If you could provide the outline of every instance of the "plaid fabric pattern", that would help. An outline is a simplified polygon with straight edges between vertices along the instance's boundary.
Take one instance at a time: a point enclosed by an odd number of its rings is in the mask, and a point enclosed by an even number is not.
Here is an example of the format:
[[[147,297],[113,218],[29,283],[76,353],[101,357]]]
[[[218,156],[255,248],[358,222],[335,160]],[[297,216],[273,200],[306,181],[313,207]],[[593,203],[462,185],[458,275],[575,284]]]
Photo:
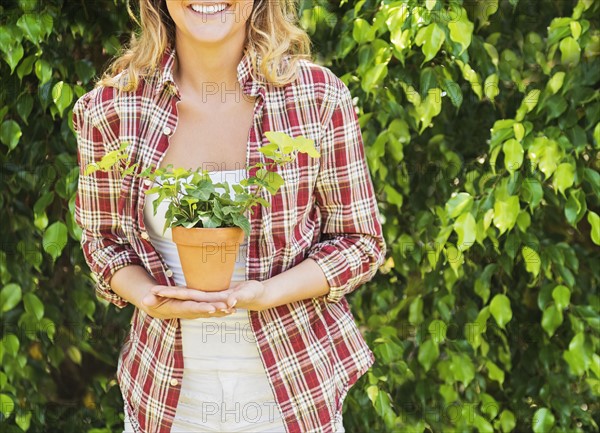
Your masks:
[[[248,56],[245,52],[236,71],[243,93],[255,97],[254,120],[248,136],[246,163],[265,162],[258,148],[267,142],[264,131],[282,131],[294,136],[303,135],[314,140],[321,157],[313,159],[301,153],[296,161],[278,170],[287,182],[274,197],[263,190],[262,197],[270,203],[270,207],[256,206],[249,216],[251,224],[245,278],[262,281],[293,267],[309,256],[320,265],[331,287],[330,293],[324,297],[308,299],[261,311],[249,311],[251,326],[278,405],[289,433],[316,432],[333,433],[335,418],[341,416],[342,402],[348,390],[374,362],[374,356],[357,328],[345,296],[372,278],[383,261],[386,251],[371,179],[366,164],[360,128],[349,90],[328,68],[302,60],[296,82],[283,86],[272,86],[253,70]],[[143,220],[145,192],[151,184],[139,176],[140,171],[161,161],[177,123],[177,102],[181,96],[173,80],[172,69],[176,58],[174,48],[168,48],[158,69],[143,78],[135,91],[121,92],[111,87],[98,87],[79,98],[73,109],[73,123],[77,136],[80,173],[75,212],[76,220],[83,230],[81,242],[85,257],[97,282],[96,293],[121,309],[129,303],[112,291],[108,281],[117,270],[131,264],[142,265],[161,285],[175,285],[173,275],[148,239]],[[135,432],[168,433],[175,414],[183,373],[182,339],[178,319],[163,320],[154,318],[136,308],[118,360],[117,376]],[[123,178],[117,170],[86,175],[83,168],[119,146],[124,141],[129,142],[130,160],[139,164],[137,171]]]

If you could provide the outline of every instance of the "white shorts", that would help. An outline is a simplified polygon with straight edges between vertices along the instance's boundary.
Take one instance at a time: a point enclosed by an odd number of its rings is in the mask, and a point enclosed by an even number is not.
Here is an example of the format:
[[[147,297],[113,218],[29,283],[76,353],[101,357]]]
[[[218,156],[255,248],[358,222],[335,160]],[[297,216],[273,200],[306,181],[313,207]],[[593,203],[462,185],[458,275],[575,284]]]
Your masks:
[[[286,433],[285,427],[259,353],[257,345],[248,318],[248,310],[238,308],[235,313],[224,317],[181,320],[181,326],[183,342],[184,368],[181,392],[171,432],[175,433],[208,432],[225,432]],[[123,433],[134,433],[125,409],[125,429]],[[345,433],[341,418],[336,423],[336,433]]]

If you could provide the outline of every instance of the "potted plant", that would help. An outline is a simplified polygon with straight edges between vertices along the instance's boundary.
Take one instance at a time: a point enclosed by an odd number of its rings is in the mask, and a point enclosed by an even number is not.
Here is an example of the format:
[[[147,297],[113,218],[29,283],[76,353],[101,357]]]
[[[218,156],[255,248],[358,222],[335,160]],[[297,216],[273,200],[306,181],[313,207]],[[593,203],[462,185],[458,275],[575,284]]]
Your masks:
[[[157,185],[147,190],[146,194],[156,193],[157,197],[153,202],[155,216],[160,202],[168,201],[163,232],[171,228],[172,240],[176,243],[187,287],[208,291],[221,291],[229,287],[239,251],[239,245],[250,231],[250,224],[245,212],[251,212],[254,205],[270,206],[268,202],[258,195],[263,187],[273,196],[284,183],[284,179],[273,169],[287,164],[295,159],[299,151],[315,158],[320,156],[312,140],[301,136],[293,138],[286,133],[270,131],[265,133],[269,143],[257,149],[270,161],[246,167],[248,171],[257,168],[254,175],[241,180],[239,185],[230,185],[226,182],[213,182],[206,170],[190,170],[169,166],[162,168],[148,167],[138,175],[148,178]],[[97,170],[107,171],[126,160],[121,172],[123,176],[133,173],[137,166],[128,160],[127,143],[123,143],[119,149],[108,153],[98,162],[86,165],[86,175]],[[256,185],[254,192],[250,192],[250,185]]]

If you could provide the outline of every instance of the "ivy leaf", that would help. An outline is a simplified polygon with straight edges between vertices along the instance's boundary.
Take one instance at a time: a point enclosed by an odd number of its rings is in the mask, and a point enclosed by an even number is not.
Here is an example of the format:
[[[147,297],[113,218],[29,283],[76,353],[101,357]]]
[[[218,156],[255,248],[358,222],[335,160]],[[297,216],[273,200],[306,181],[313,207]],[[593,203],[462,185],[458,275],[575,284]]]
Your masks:
[[[10,150],[14,150],[18,144],[22,135],[21,129],[18,123],[12,120],[4,121],[0,127],[0,140],[3,144],[7,145]]]
[[[460,251],[466,251],[474,244],[476,235],[477,225],[474,217],[470,212],[466,212],[459,216],[454,223],[453,227],[458,236],[458,240],[457,245]]]
[[[583,332],[578,332],[572,339],[569,345],[569,349],[563,352],[563,358],[569,365],[572,375],[581,376],[586,372],[589,367],[590,360],[585,345],[585,336]]]
[[[0,396],[0,411],[2,412],[4,419],[6,419],[10,416],[13,411],[15,407],[15,404],[12,398],[7,394],[1,393]]]
[[[565,197],[565,190],[569,188],[574,184],[575,178],[575,167],[572,163],[567,162],[559,164],[553,176],[553,185],[554,189],[559,191]]]
[[[494,73],[487,77],[484,84],[484,94],[489,100],[493,102],[496,97],[500,94],[499,85],[499,79],[498,75]]]
[[[494,363],[490,360],[487,360],[485,365],[488,371],[488,375],[491,380],[497,381],[501,387],[503,383],[505,378],[505,374],[503,370],[501,369]]]
[[[534,413],[532,421],[532,426],[534,433],[547,433],[551,431],[555,424],[555,417],[549,409],[545,408],[540,408]]]
[[[490,311],[499,326],[504,329],[506,324],[512,319],[512,311],[509,298],[503,294],[496,294],[490,303]]]
[[[42,242],[44,251],[46,251],[55,261],[62,253],[62,251],[66,245],[68,232],[64,223],[57,221],[48,227],[44,233]]]
[[[559,46],[561,53],[561,64],[566,65],[574,66],[579,63],[581,54],[581,48],[576,40],[572,37],[566,37],[561,41]]]
[[[445,40],[445,33],[435,22],[427,26],[422,28],[419,30],[415,39],[415,43],[422,48],[423,53],[425,57],[424,63],[434,58],[441,48]]]
[[[26,37],[37,46],[42,39],[44,32],[42,29],[41,22],[38,15],[33,14],[23,14],[17,22],[17,26],[22,29]]]
[[[500,423],[500,427],[503,433],[508,433],[513,431],[516,425],[516,419],[514,413],[506,409],[502,411],[499,419]]]
[[[434,362],[438,359],[439,355],[439,350],[437,345],[430,339],[428,339],[419,347],[418,360],[423,367],[426,372],[430,369]]]
[[[525,245],[522,249],[522,254],[524,261],[526,269],[531,274],[535,277],[539,275],[541,264],[540,256],[535,250]]]
[[[501,234],[513,228],[517,220],[520,209],[519,200],[518,196],[510,196],[503,200],[496,200],[494,204],[494,214],[493,223],[499,230]]]
[[[3,57],[11,69],[11,75],[15,68],[24,55],[24,50],[22,45],[18,42],[10,44],[7,48],[3,48]]]
[[[464,354],[452,354],[451,357],[450,371],[451,371],[455,379],[463,383],[465,387],[474,379],[475,375],[475,369],[471,359],[468,355]]]
[[[35,294],[31,293],[26,293],[23,298],[23,300],[26,312],[31,314],[35,316],[37,320],[41,320],[44,315],[44,306],[42,302]]]
[[[59,115],[62,117],[64,110],[69,107],[72,101],[73,97],[73,91],[70,85],[61,81],[54,85],[52,92],[52,96],[53,100],[57,107],[59,111]]]
[[[409,316],[408,321],[413,325],[417,325],[423,322],[424,319],[423,314],[423,301],[421,297],[417,296],[411,303],[409,309]]]
[[[587,218],[589,223],[591,227],[590,234],[591,239],[596,245],[600,245],[600,216],[592,211],[588,211],[588,215]]]
[[[387,65],[383,63],[374,66],[367,71],[363,77],[361,84],[362,89],[367,93],[373,90],[377,85],[381,84],[387,75],[388,71]]]
[[[0,293],[0,309],[3,313],[11,310],[17,305],[21,302],[22,296],[22,292],[20,286],[14,283],[10,283],[3,287]]]
[[[503,151],[505,155],[504,161],[506,169],[512,174],[521,168],[523,164],[524,152],[523,148],[520,142],[515,139],[511,139],[506,141],[503,145]]]
[[[554,74],[550,80],[548,81],[547,88],[549,92],[553,95],[557,93],[562,87],[564,82],[564,80],[566,73],[561,71]]]
[[[568,307],[570,302],[570,298],[571,292],[566,286],[562,285],[558,285],[553,289],[552,296],[558,309],[562,310]]]
[[[543,314],[541,323],[543,328],[550,338],[554,334],[557,328],[562,324],[563,320],[563,313],[555,304],[551,304],[545,308]]]
[[[576,227],[578,223],[584,215],[587,208],[585,197],[585,193],[580,190],[571,190],[565,208],[565,215],[568,222],[570,224],[574,227]]]
[[[462,55],[471,43],[474,25],[468,18],[467,11],[463,8],[461,8],[459,14],[459,18],[451,20],[448,25],[451,40],[461,45],[461,50],[458,56]]]

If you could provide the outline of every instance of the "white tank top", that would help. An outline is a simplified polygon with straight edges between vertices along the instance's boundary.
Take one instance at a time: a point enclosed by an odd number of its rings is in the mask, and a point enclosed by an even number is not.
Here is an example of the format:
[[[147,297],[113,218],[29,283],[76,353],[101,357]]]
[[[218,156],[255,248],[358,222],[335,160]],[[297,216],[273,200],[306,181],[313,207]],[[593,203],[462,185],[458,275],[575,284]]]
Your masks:
[[[253,370],[264,372],[252,333],[247,309],[236,308],[236,312],[223,317],[188,319],[180,319],[183,343],[183,351],[186,367],[206,368],[217,365],[221,368],[239,369],[239,359],[253,359]],[[171,237],[171,229],[167,229],[163,236],[163,230],[168,202],[164,201],[160,204],[155,216],[153,202],[158,194],[148,194],[144,206],[144,223],[152,244],[161,255],[169,269],[173,270],[173,277],[177,285],[186,286],[176,246]],[[237,183],[246,176],[246,169],[208,172],[214,183],[226,181],[230,185]],[[241,245],[235,266],[232,281],[244,281],[246,277],[246,258],[248,249],[248,241],[246,236]],[[197,344],[201,338],[203,343],[208,343],[211,348],[207,351],[207,344]],[[231,335],[225,339],[220,333]],[[238,343],[232,347],[231,342]],[[217,322],[219,328],[215,328]]]

